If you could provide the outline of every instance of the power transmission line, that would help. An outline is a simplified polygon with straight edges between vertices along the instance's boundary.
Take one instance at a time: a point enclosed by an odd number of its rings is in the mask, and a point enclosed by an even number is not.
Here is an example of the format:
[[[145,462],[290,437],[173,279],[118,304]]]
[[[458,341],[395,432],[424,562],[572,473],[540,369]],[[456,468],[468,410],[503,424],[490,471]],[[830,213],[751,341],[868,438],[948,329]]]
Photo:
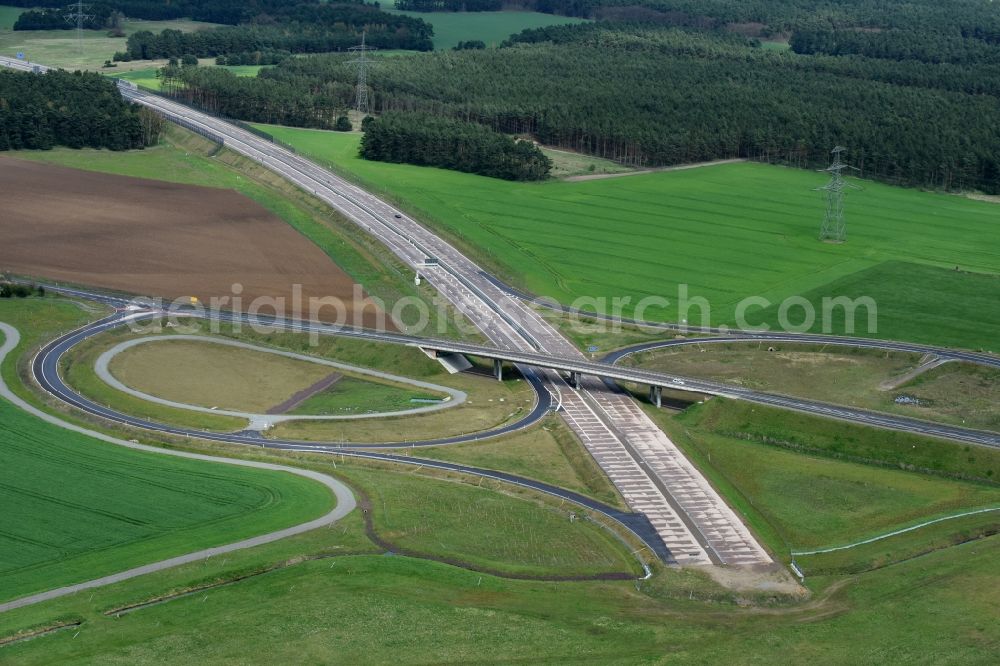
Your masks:
[[[357,46],[349,47],[349,51],[358,56],[349,62],[357,67],[358,71],[358,79],[356,89],[356,111],[364,117],[371,114],[369,90],[367,78],[368,70],[373,64],[373,61],[368,58],[367,54],[378,49],[366,45],[366,32],[363,32],[361,44]]]
[[[826,192],[826,212],[820,232],[820,240],[832,242],[846,242],[846,224],[844,219],[843,204],[846,189],[860,190],[861,188],[846,181],[843,175],[844,169],[857,169],[844,163],[841,156],[847,149],[842,146],[837,146],[832,150],[833,158],[833,163],[821,172],[831,173],[831,180],[824,186],[816,190]]]
[[[81,57],[83,54],[83,26],[84,22],[94,18],[94,15],[84,14],[85,10],[90,9],[90,5],[84,5],[81,0],[68,6],[65,18],[67,22],[76,24],[77,40],[78,52]]]

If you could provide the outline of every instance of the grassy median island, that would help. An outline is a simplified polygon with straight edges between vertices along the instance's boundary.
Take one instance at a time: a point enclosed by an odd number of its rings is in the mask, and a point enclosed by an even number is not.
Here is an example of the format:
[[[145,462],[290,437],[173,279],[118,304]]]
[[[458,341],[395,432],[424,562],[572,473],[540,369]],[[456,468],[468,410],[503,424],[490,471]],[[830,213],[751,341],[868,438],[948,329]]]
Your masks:
[[[831,345],[822,346],[766,342],[754,343],[716,343],[659,349],[639,353],[622,360],[622,364],[669,373],[717,380],[752,389],[864,408],[973,428],[1000,429],[1000,414],[995,407],[1000,401],[1000,370],[952,361],[938,366],[924,365],[932,360],[920,355]]]
[[[298,392],[307,389],[332,373],[329,367],[258,351],[187,339],[183,340],[173,339],[138,345],[122,351],[112,359],[109,368],[111,375],[129,387],[166,400],[206,407],[260,413],[280,404]]]
[[[995,222],[1000,212],[995,204],[864,181],[864,191],[850,192],[846,205],[850,238],[845,244],[820,243],[817,238],[824,211],[823,195],[812,190],[824,184],[823,174],[755,163],[741,163],[582,182],[517,183],[430,168],[370,162],[357,157],[359,135],[270,126],[261,127],[312,158],[393,199],[450,238],[502,278],[522,288],[568,303],[581,296],[600,298],[632,297],[625,314],[644,296],[666,297],[671,305],[650,307],[644,314],[649,319],[678,320],[679,285],[688,285],[688,295],[709,300],[713,324],[733,324],[736,305],[746,297],[761,296],[776,304],[790,295],[802,295],[820,307],[824,296],[873,297],[879,309],[878,331],[867,333],[865,308],[859,309],[856,325],[859,335],[995,350],[1000,334],[1000,311],[989,305],[1000,300],[1000,227]],[[777,324],[777,305],[770,309],[749,308],[747,322]],[[846,332],[840,307],[831,319],[834,333]],[[685,318],[700,323],[700,310],[693,306]],[[799,323],[799,309],[792,308],[791,323]],[[823,324],[818,307],[816,330]]]
[[[568,577],[606,574],[612,572],[640,575],[638,564],[627,548],[606,529],[582,518],[585,512],[578,507],[547,498],[537,500],[511,486],[488,481],[482,485],[417,477],[411,470],[395,468],[367,470],[355,465],[343,473],[364,491],[371,503],[372,518],[376,533],[389,547],[402,553],[449,561],[476,569],[517,575]]]
[[[257,350],[216,344],[208,339],[170,339],[138,345],[124,350],[114,356],[109,365],[110,374],[126,386],[165,400],[207,408],[257,413],[308,415],[346,415],[397,411],[419,407],[444,400],[445,395],[414,387],[366,377],[326,365]]]
[[[291,421],[274,425],[267,436],[314,441],[373,443],[443,437],[488,430],[526,415],[534,407],[535,393],[528,383],[508,372],[504,382],[495,381],[485,363],[472,371],[451,375],[438,363],[413,347],[322,335],[314,346],[305,334],[282,331],[255,331],[246,325],[238,331],[225,324],[218,331],[225,338],[397,375],[465,392],[469,399],[445,410],[417,414],[325,421]],[[200,400],[203,406],[222,408],[224,386],[230,386],[240,403],[265,411],[291,398],[299,386],[308,387],[314,382],[297,375],[299,364],[321,369],[318,375],[325,378],[338,369],[300,361],[285,365],[289,359],[250,350],[237,349],[239,361],[234,365],[228,357],[166,361],[162,355],[177,352],[165,347],[174,341],[142,344],[122,352],[127,364],[136,361],[132,369],[142,371],[125,384],[158,396]],[[97,376],[93,366],[103,352],[126,340],[137,339],[125,326],[84,341],[62,359],[65,381],[85,396],[129,414],[171,424],[217,431],[234,431],[246,428],[247,420],[158,404],[114,389]],[[428,389],[359,375],[343,378],[294,407],[289,414],[348,415],[426,407],[447,396]],[[257,397],[255,384],[239,387],[241,380],[260,374],[246,362],[265,356],[270,366],[282,369],[265,382],[265,391]],[[213,325],[203,320],[192,320],[184,333],[209,334]],[[228,351],[225,346],[184,342],[201,346],[196,355]],[[192,377],[200,377],[209,368],[216,368],[203,386],[192,385]],[[163,333],[177,333],[177,328],[164,328]],[[110,365],[115,373],[116,356]]]

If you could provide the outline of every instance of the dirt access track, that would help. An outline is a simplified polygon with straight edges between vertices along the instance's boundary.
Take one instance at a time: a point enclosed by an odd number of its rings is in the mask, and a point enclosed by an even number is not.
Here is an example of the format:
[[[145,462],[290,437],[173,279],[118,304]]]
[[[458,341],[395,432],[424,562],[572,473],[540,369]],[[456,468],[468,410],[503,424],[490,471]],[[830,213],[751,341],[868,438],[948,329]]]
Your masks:
[[[0,156],[0,271],[171,299],[195,297],[207,305],[212,297],[232,296],[234,283],[242,284],[243,311],[258,297],[285,298],[285,305],[294,316],[307,316],[309,297],[334,297],[344,302],[349,323],[375,324],[376,310],[367,298],[355,303],[353,281],[322,250],[253,200],[233,191],[91,172]],[[296,312],[292,305],[295,284],[301,285],[303,307]],[[320,318],[332,322],[336,317],[333,307],[322,310]],[[261,307],[260,314],[273,314],[274,307]]]

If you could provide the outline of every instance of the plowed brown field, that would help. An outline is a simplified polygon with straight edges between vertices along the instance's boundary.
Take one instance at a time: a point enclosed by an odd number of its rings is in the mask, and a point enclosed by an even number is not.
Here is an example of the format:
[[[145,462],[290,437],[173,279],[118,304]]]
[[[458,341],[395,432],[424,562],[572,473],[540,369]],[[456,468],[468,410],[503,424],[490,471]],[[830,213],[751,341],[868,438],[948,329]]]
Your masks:
[[[354,301],[354,281],[314,244],[253,200],[232,191],[90,172],[0,156],[0,271],[118,290],[134,294],[172,299],[195,297],[208,306],[212,297],[233,296],[233,284],[242,285],[243,311],[257,298],[282,298],[293,316],[307,316],[309,297],[336,297],[348,305],[351,320],[371,325],[375,318],[375,308]],[[293,308],[295,285],[301,285],[302,309]],[[333,320],[333,308],[325,309],[321,319]],[[261,314],[271,314],[274,308],[260,307]]]

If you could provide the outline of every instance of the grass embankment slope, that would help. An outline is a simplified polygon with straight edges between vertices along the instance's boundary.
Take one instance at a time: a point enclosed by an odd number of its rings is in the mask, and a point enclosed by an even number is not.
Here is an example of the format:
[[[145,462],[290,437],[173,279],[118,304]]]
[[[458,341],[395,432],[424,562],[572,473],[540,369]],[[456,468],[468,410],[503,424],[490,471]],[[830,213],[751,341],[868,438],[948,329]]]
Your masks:
[[[991,448],[966,446],[894,431],[885,431],[767,408],[714,399],[673,418],[660,410],[653,416],[779,557],[788,558],[790,552],[846,545],[934,519],[976,509],[1000,507],[1000,452]],[[843,551],[833,558],[799,558],[806,575],[827,571],[852,572],[896,562],[1000,529],[1000,512],[943,523],[902,536],[886,539],[863,549]]]
[[[637,593],[633,583],[542,583],[507,580],[401,557],[338,557],[335,561],[314,561],[114,618],[90,610],[74,614],[86,619],[83,626],[4,648],[10,658],[24,664],[46,664],[67,659],[80,665],[118,660],[140,663],[332,660],[354,663],[387,663],[406,653],[408,660],[428,663],[542,663],[654,664],[673,659],[688,663],[992,663],[999,636],[995,621],[995,589],[1000,572],[1000,537],[961,547],[869,574],[827,599],[799,611],[740,610],[729,604],[705,604],[701,591],[673,578],[677,589],[653,590],[651,585]],[[372,626],[393,628],[389,635],[373,639]],[[647,589],[671,598],[649,597]]]
[[[701,311],[694,306],[682,317],[678,310],[678,285],[687,284],[690,296],[709,300],[713,324],[734,323],[736,305],[747,296],[761,296],[774,303],[799,293],[817,305],[817,330],[821,329],[823,296],[872,297],[878,305],[878,330],[868,334],[866,311],[860,308],[856,322],[858,334],[974,348],[996,349],[1000,335],[1000,224],[1000,208],[992,203],[865,182],[864,190],[847,194],[848,242],[840,245],[817,241],[824,208],[822,194],[812,190],[824,184],[823,174],[752,163],[744,163],[582,182],[516,183],[436,169],[365,161],[356,156],[360,136],[262,125],[276,137],[395,200],[442,231],[510,283],[567,303],[579,297],[597,298],[632,297],[632,307],[645,296],[667,297],[671,305],[651,307],[642,314],[648,319],[700,321]],[[777,324],[777,306],[747,310],[748,324]],[[831,333],[844,333],[842,309],[835,310]],[[801,315],[793,308],[791,322],[798,325]]]
[[[101,70],[104,62],[111,59],[115,52],[125,50],[127,37],[135,32],[147,30],[157,33],[165,29],[171,29],[189,32],[218,26],[218,24],[183,19],[159,21],[127,20],[123,25],[124,37],[109,37],[107,30],[84,30],[78,42],[76,30],[50,30],[12,31],[12,25],[25,9],[0,5],[0,55],[14,57],[17,52],[24,52],[27,60],[49,66],[68,69]],[[151,61],[138,61],[120,64],[116,67],[102,71],[118,72],[136,68],[148,68]],[[156,62],[163,64],[165,60]]]
[[[461,41],[481,40],[488,46],[496,46],[513,34],[526,29],[585,22],[585,19],[559,16],[535,12],[515,11],[491,12],[435,12],[431,13],[386,9],[392,13],[401,14],[421,19],[433,26],[434,31],[433,42],[435,50],[449,49],[455,46]]]
[[[150,562],[294,525],[318,516],[331,508],[333,499],[324,487],[311,481],[286,474],[231,467],[131,451],[47,424],[0,400],[0,500],[6,517],[0,535],[0,599],[7,599],[97,577]],[[53,299],[0,300],[0,319],[27,334],[19,352],[38,341],[41,331],[32,328],[35,320],[67,322],[80,319],[80,312],[74,305]],[[11,381],[15,356],[5,361],[4,379]]]

